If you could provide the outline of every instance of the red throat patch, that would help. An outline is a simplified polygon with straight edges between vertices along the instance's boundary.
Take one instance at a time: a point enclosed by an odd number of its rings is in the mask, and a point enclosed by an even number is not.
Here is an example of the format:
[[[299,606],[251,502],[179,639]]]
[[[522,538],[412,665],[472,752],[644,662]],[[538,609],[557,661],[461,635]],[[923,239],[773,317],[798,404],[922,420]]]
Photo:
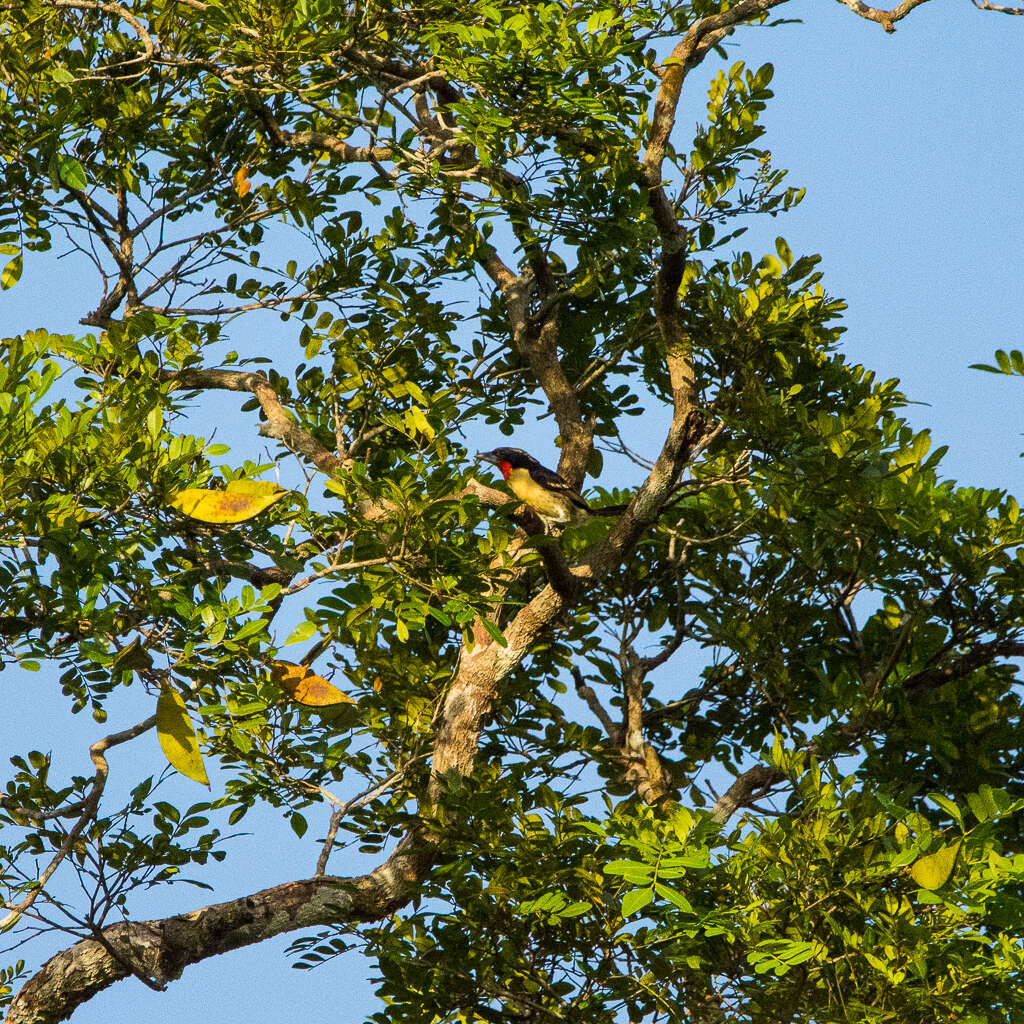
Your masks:
[[[511,463],[504,461],[498,463],[498,467],[506,481],[508,480],[511,472]]]

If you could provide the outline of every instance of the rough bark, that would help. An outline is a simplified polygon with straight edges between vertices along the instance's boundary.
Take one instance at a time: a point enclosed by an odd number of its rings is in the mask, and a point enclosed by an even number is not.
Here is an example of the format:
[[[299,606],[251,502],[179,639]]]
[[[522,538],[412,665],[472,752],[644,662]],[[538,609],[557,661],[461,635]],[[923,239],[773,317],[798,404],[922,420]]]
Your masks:
[[[6,1024],[53,1024],[69,1017],[78,1006],[115,982],[136,974],[158,989],[181,976],[184,968],[207,958],[262,941],[285,932],[342,921],[359,922],[378,920],[404,906],[430,868],[432,845],[414,832],[405,838],[395,853],[369,875],[352,878],[322,877],[289,882],[236,899],[160,920],[118,923],[102,930],[102,941],[86,939],[55,955],[23,986],[8,1011]]]

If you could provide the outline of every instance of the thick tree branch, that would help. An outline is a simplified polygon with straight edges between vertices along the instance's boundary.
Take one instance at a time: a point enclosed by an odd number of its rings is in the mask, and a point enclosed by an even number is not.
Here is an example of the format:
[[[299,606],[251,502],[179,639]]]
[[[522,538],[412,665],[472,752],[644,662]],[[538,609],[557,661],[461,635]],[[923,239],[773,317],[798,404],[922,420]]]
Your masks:
[[[481,266],[502,293],[514,341],[521,356],[530,368],[546,397],[559,429],[562,445],[558,470],[563,477],[577,486],[581,485],[593,437],[593,424],[582,420],[577,392],[566,376],[558,356],[558,329],[553,308],[540,324],[532,322],[529,311],[530,296],[537,283],[533,270],[519,277],[508,267],[491,244],[478,235],[477,249]]]
[[[345,922],[358,923],[382,919],[404,905],[429,870],[432,845],[413,833],[401,843],[395,853],[369,875],[352,878],[319,877],[287,883],[240,898],[161,920],[119,923],[103,929],[104,944],[92,939],[81,941],[50,959],[22,988],[7,1011],[6,1024],[53,1024],[66,1018],[80,1005],[108,986],[130,975],[128,964],[161,986],[180,977],[185,967],[207,958],[265,940],[279,934],[313,926]]]
[[[504,647],[483,635],[473,650],[464,650],[456,677],[438,717],[437,742],[433,764],[432,800],[439,800],[443,790],[443,780],[450,771],[462,776],[469,774],[478,745],[482,721],[492,707],[502,680],[528,656],[540,637],[570,605],[570,599],[549,583],[515,616],[504,632]],[[581,593],[595,585],[621,563],[621,559],[658,516],[692,450],[698,445],[704,429],[692,412],[688,396],[682,393],[675,402],[675,412],[664,446],[647,479],[606,539],[593,548],[585,562],[572,570]],[[677,388],[685,390],[685,383],[675,371],[671,374]]]
[[[1024,657],[1024,642],[1007,640],[978,644],[955,659],[944,664],[929,667],[913,674],[902,681],[902,686],[907,693],[915,696],[966,676],[980,668],[993,663],[998,659],[1019,658]]]
[[[573,677],[577,694],[588,706],[600,722],[609,738],[617,742],[621,734],[621,730],[615,724],[592,688],[585,681],[579,669],[575,666],[571,666],[571,673]]]
[[[213,368],[176,371],[162,370],[159,378],[181,390],[226,390],[251,393],[255,396],[267,420],[260,430],[263,435],[278,440],[293,452],[307,460],[327,475],[336,477],[351,465],[351,452],[345,452],[346,457],[340,457],[331,452],[294,421],[265,376],[261,373]],[[474,495],[483,506],[496,508],[508,505],[512,500],[506,492],[489,487],[475,480],[470,480],[463,489],[451,496],[456,499],[469,495]],[[361,514],[371,519],[382,517],[392,508],[387,503],[366,501],[359,505]]]

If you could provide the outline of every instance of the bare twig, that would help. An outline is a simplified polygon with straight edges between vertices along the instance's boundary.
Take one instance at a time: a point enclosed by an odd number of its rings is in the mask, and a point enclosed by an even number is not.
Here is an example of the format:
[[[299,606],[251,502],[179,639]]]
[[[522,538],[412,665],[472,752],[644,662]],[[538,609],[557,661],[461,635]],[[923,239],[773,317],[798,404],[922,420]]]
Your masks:
[[[109,748],[129,741],[149,730],[157,723],[155,714],[128,729],[107,736],[90,746],[89,754],[96,770],[88,796],[84,800],[80,817],[68,832],[54,857],[35,882],[31,892],[18,904],[10,908],[9,912],[0,922],[0,933],[10,927],[36,900],[53,874],[70,852],[77,837],[94,818],[109,772],[108,764],[104,755]]]
[[[146,53],[130,62],[141,61],[151,61],[159,51],[159,46],[153,39],[144,25],[126,8],[119,4],[111,2],[99,2],[99,0],[51,0],[53,6],[58,8],[86,10],[98,10],[114,15],[129,24],[136,33]]]
[[[996,12],[1011,15],[1024,15],[1024,7],[1012,7],[997,5],[987,2],[987,0],[972,0],[975,7],[981,10]]]
[[[606,710],[601,703],[595,691],[585,681],[578,667],[574,665],[570,668],[574,681],[577,695],[584,700],[601,724],[609,738],[615,739],[621,735],[621,729],[617,727]]]

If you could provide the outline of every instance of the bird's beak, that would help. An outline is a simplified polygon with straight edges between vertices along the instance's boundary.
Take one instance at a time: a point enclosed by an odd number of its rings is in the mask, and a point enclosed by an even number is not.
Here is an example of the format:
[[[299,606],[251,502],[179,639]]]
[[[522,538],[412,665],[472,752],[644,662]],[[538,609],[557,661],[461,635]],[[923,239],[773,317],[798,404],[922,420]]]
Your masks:
[[[492,452],[477,452],[475,458],[488,462],[497,466],[498,461]]]

